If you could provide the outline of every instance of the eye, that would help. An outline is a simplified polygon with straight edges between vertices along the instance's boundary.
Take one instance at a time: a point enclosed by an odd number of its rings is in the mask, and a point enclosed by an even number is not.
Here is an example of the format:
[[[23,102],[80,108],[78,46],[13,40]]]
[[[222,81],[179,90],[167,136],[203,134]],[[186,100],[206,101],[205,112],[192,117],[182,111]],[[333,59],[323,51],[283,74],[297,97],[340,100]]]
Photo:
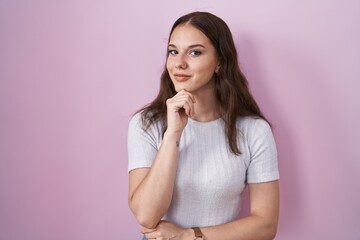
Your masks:
[[[175,55],[179,53],[177,51],[173,49],[169,49],[168,52],[169,55]]]
[[[191,56],[198,56],[202,54],[202,52],[198,50],[192,50],[190,53]]]

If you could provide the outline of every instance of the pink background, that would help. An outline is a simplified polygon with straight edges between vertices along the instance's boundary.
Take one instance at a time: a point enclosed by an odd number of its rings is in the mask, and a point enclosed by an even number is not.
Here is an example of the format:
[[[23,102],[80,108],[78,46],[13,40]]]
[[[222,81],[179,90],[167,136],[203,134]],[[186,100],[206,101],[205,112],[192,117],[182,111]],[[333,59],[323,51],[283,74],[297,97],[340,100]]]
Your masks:
[[[278,147],[281,176],[281,216],[277,240],[334,239],[360,240],[360,190],[358,177],[360,169],[360,23],[360,2],[356,0],[254,1],[135,1],[40,1],[1,0],[0,8],[0,240],[55,240],[140,239],[139,228],[127,205],[128,174],[127,169],[127,127],[131,114],[154,97],[158,89],[159,76],[164,65],[166,42],[171,25],[181,15],[194,10],[211,11],[224,19],[231,28],[238,48],[241,65],[250,82],[252,90],[258,102],[273,124]]]

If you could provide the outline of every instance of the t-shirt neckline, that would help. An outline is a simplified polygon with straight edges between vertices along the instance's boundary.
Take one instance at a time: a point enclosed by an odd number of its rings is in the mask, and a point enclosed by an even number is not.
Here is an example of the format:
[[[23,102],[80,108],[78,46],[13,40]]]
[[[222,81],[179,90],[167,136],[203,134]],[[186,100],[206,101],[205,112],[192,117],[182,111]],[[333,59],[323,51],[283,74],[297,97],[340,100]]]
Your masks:
[[[203,122],[197,121],[189,117],[188,120],[188,124],[192,125],[193,126],[207,128],[216,127],[220,125],[222,121],[223,121],[221,117],[217,119],[211,121],[205,122]]]

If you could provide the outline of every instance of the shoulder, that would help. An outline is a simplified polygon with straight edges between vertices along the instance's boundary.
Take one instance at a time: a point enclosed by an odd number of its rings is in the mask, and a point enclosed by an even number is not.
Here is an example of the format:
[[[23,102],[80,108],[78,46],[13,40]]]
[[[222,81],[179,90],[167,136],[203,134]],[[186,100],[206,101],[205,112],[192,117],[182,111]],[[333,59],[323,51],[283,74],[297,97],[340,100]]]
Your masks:
[[[128,133],[131,134],[135,133],[139,133],[143,132],[145,128],[144,127],[144,123],[142,119],[142,115],[141,112],[138,112],[132,116],[129,123],[128,129]]]
[[[265,120],[261,118],[252,116],[248,116],[244,117],[238,117],[237,122],[237,127],[241,129],[247,130],[251,130],[252,128],[268,130],[271,130],[270,124]]]
[[[143,125],[142,116],[142,112],[138,112],[134,114],[131,118],[129,123],[129,127],[140,127],[138,126],[142,127]]]
[[[245,116],[247,117],[238,117],[237,122],[237,127],[240,132],[241,132],[248,138],[267,135],[272,135],[272,130],[270,124],[262,118],[250,116]]]
[[[140,111],[133,115],[129,123],[129,132],[136,132],[144,134],[156,135],[157,136],[162,134],[163,125],[162,124],[160,121],[157,121],[153,123],[149,126],[146,126],[147,122],[147,120],[143,113],[143,111]]]

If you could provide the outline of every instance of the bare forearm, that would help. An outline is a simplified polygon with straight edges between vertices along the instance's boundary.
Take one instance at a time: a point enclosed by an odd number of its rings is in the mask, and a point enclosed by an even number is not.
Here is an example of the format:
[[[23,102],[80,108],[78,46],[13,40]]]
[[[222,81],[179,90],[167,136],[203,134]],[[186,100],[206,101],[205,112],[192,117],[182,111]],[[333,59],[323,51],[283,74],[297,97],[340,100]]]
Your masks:
[[[207,240],[269,240],[274,238],[276,233],[276,229],[277,221],[274,219],[270,221],[266,221],[263,217],[256,215],[251,215],[251,216],[238,220],[233,221],[226,224],[214,226],[201,228],[203,234],[203,238]],[[161,221],[157,227],[152,229],[143,228],[142,231],[146,236],[149,239],[155,238],[160,239],[160,238],[169,239],[176,235],[178,240],[193,240],[195,235],[193,229],[188,229],[182,228],[168,221]]]
[[[263,217],[255,215],[251,215],[242,219],[231,222],[226,224],[210,227],[205,228],[201,228],[206,240],[216,240],[220,239],[227,240],[267,240],[274,239],[275,235],[276,235],[277,221],[266,221]]]
[[[138,219],[139,223],[147,227],[155,227],[167,211],[172,199],[173,189],[176,174],[178,155],[178,148],[177,143],[180,138],[180,134],[173,134],[165,133],[163,141],[158,153],[149,172],[135,191],[130,200],[130,206],[135,215]]]

